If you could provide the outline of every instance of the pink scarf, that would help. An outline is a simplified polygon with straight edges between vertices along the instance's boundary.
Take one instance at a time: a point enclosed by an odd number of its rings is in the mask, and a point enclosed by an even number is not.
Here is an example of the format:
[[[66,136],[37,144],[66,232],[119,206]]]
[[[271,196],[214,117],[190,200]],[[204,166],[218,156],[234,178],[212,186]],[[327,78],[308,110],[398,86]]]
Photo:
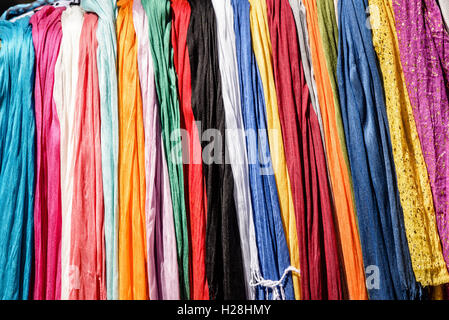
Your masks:
[[[91,300],[106,299],[105,268],[104,217],[103,189],[102,180],[100,128],[100,103],[99,86],[96,53],[98,45],[96,37],[98,19],[96,14],[86,13],[80,39],[79,72],[77,99],[75,115],[75,153],[74,186],[71,234],[71,245],[69,275],[70,280],[69,293],[69,299],[86,299]]]
[[[36,169],[36,186],[34,216],[35,240],[35,271],[34,300],[51,300],[60,299],[61,289],[61,257],[60,253],[61,237],[61,205],[60,182],[60,126],[53,95],[55,64],[58,56],[62,36],[61,21],[61,15],[64,9],[46,6],[31,17],[30,22],[33,28],[32,33],[36,56],[35,95],[36,136],[37,146]]]

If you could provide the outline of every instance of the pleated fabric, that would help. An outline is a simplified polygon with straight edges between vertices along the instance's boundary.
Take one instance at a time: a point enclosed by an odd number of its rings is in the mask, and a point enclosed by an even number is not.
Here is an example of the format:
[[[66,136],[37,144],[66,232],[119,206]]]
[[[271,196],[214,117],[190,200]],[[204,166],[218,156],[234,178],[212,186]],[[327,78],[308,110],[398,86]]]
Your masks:
[[[61,20],[61,15],[64,9],[45,6],[30,18],[32,29],[36,65],[34,94],[35,98],[36,144],[36,178],[34,212],[35,257],[34,278],[34,300],[59,300],[61,295],[61,204],[60,165],[60,126],[55,103],[53,97],[55,65],[59,52],[62,35]]]
[[[182,144],[181,137],[178,131],[180,127],[179,102],[177,97],[176,78],[176,74],[173,63],[173,50],[170,44],[171,28],[170,1],[166,0],[142,0],[142,5],[148,17],[149,27],[149,41],[153,58],[155,76],[156,90],[159,99],[160,111],[160,117],[165,154],[167,160],[172,200],[177,244],[178,264],[180,290],[180,295],[181,299],[190,299],[189,276],[189,250],[187,220],[186,208],[184,194],[184,182],[182,160]]]
[[[365,266],[378,280],[367,279],[367,288],[370,299],[413,299],[419,296],[412,268],[405,230],[403,215],[398,192],[387,118],[385,107],[385,99],[372,41],[371,30],[366,27],[365,11],[368,5],[367,0],[340,0],[339,7],[340,16],[339,49],[337,73],[343,121],[345,130],[352,173],[359,226]]]
[[[61,143],[60,152],[61,178],[61,204],[62,212],[61,249],[61,299],[66,301],[69,297],[70,283],[69,273],[71,246],[71,237],[74,185],[75,151],[75,116],[77,108],[77,103],[79,68],[80,39],[84,18],[84,11],[79,7],[73,7],[65,9],[61,16],[62,37],[60,50],[55,67],[55,73],[54,90],[53,94],[57,112],[60,123],[60,139]]]
[[[237,63],[234,27],[234,15],[230,0],[211,0],[215,11],[217,26],[218,54],[222,88],[223,100],[226,122],[226,147],[234,178],[234,198],[236,205],[243,262],[246,290],[246,295],[249,300],[255,300],[255,289],[249,284],[260,274],[258,253],[257,248],[249,182],[248,163],[241,107],[238,68]]]
[[[448,208],[449,169],[449,157],[447,153],[449,146],[448,134],[449,114],[449,94],[447,88],[447,84],[449,80],[449,36],[444,27],[439,9],[435,1],[427,1],[412,2],[393,0],[392,5],[394,10],[396,31],[398,36],[400,56],[406,83],[425,160],[432,190],[438,229],[446,265],[449,266],[449,236],[448,232],[449,222]]]
[[[120,0],[117,4],[119,9],[117,19],[118,79],[118,105],[119,127],[119,224],[119,299],[124,300],[146,300],[148,296],[147,261],[146,244],[146,228],[145,205],[146,194],[145,167],[145,141],[143,119],[142,97],[139,79],[137,58],[138,52],[132,14],[133,0]]]
[[[85,13],[80,39],[78,87],[76,92],[75,129],[75,148],[74,152],[75,160],[74,168],[73,205],[71,219],[71,231],[69,277],[69,300],[103,300],[107,299],[106,286],[104,228],[104,206],[101,157],[100,99],[98,77],[96,54],[98,44],[96,38],[98,18],[96,14]]]
[[[329,144],[335,143],[341,152],[336,156],[329,153],[328,160],[332,161],[333,169],[331,175],[331,180],[335,181],[332,186],[338,190],[333,193],[336,206],[336,221],[339,232],[339,242],[341,243],[342,259],[349,298],[359,300],[366,300],[368,296],[366,291],[363,259],[354,204],[351,174],[349,170],[349,162],[343,125],[341,117],[341,113],[336,75],[338,51],[337,53],[338,33],[334,4],[332,0],[316,1],[316,7],[310,6],[310,10],[315,10],[317,19],[311,16],[309,17],[310,23],[314,24],[313,29],[315,33],[314,40],[315,51],[323,53],[321,57],[314,62],[320,65],[320,71],[323,75],[320,83],[326,83],[327,88],[324,100],[333,96],[333,108],[326,112],[330,118],[327,122],[331,129],[326,132],[334,136],[328,138]],[[323,104],[331,108],[328,100]],[[335,142],[336,134],[338,134],[339,142]],[[329,83],[332,91],[332,96],[328,89]],[[341,163],[342,157],[345,162]],[[344,184],[342,189],[341,184]]]
[[[300,266],[296,219],[289,174],[287,168],[282,137],[282,131],[279,117],[277,95],[274,80],[271,51],[271,45],[268,27],[266,2],[263,0],[250,0],[250,21],[252,42],[256,60],[261,77],[264,93],[266,110],[268,135],[273,167],[274,174],[278,191],[280,207],[285,234],[290,255],[291,266],[300,270]],[[300,275],[295,272],[292,274],[296,300],[301,299],[300,285]]]
[[[371,25],[377,24],[377,28],[373,28],[373,43],[378,57],[383,78],[386,98],[386,109],[388,118],[399,192],[403,209],[406,232],[414,273],[417,281],[424,286],[435,286],[449,282],[449,276],[443,256],[439,238],[433,201],[430,184],[419,138],[401,64],[393,10],[390,0],[369,0],[370,7],[376,6],[379,11],[378,15],[371,15]]]
[[[119,148],[118,135],[118,104],[117,81],[117,38],[115,24],[117,8],[115,0],[81,0],[81,6],[85,11],[92,12],[98,15],[97,37],[98,47],[96,54],[98,73],[100,96],[101,134],[101,160],[104,202],[104,224],[106,259],[107,296],[109,300],[118,299],[119,295],[118,284],[118,208],[118,152]]]
[[[449,2],[444,0],[437,0],[438,4],[440,8],[441,12],[446,28],[449,30]]]
[[[221,81],[219,68],[215,14],[211,1],[195,0],[189,0],[191,11],[191,16],[187,36],[187,41],[191,70],[192,96],[192,107],[196,120],[200,122],[199,132],[202,133],[203,163],[203,172],[206,181],[207,199],[206,256],[206,273],[208,282],[210,298],[220,300],[234,300],[246,298],[243,263],[234,193],[234,182],[231,165],[225,163],[226,144],[224,111]]]
[[[138,44],[138,65],[143,105],[143,122],[145,134],[145,166],[146,196],[145,203],[147,267],[149,296],[150,300],[176,300],[180,298],[176,242],[174,221],[167,164],[163,148],[159,114],[159,109],[156,92],[154,75],[153,62],[151,55],[148,33],[148,20],[140,0],[134,0],[133,7],[133,18]]]
[[[324,152],[320,133],[318,120],[313,110],[307,85],[300,57],[294,18],[288,0],[275,1],[267,0],[268,24],[271,36],[274,76],[278,98],[279,112],[283,138],[286,148],[285,156],[290,178],[296,217],[297,230],[300,253],[301,277],[301,291],[303,299],[323,300],[322,299],[338,300],[342,299],[342,287],[335,230],[333,221],[332,202],[328,179]]]
[[[317,92],[317,90],[310,49],[306,15],[306,11],[302,1],[294,0],[289,0],[289,1],[294,18],[296,26],[302,65],[304,72],[307,85],[309,89],[310,97],[313,108],[317,116],[320,127],[321,134],[323,142],[323,146],[325,149],[325,142],[324,138],[325,134],[322,119]]]
[[[187,0],[172,0],[171,4],[172,14],[172,30],[171,39],[174,55],[174,64],[177,75],[180,106],[180,127],[186,131],[187,138],[183,136],[183,162],[186,209],[189,220],[189,262],[190,296],[192,300],[209,300],[209,291],[207,281],[205,264],[206,246],[205,242],[207,211],[207,199],[206,188],[203,171],[201,144],[198,129],[192,109],[192,95],[190,61],[187,45],[187,35],[191,12],[190,6]]]
[[[234,27],[236,46],[236,54],[238,65],[241,107],[243,122],[246,135],[246,141],[249,179],[260,268],[260,279],[256,279],[256,283],[265,280],[277,281],[281,279],[285,271],[289,268],[290,258],[282,222],[277,189],[271,158],[266,123],[266,112],[262,84],[255,57],[252,49],[250,23],[250,6],[248,0],[231,0],[234,12]],[[285,299],[294,299],[292,275],[287,273],[277,293],[282,289]],[[256,287],[255,298],[259,300],[271,299],[275,293],[274,289],[269,290],[261,284]]]
[[[35,192],[34,188],[35,180],[35,159],[36,155],[35,146],[36,131],[34,113],[33,89],[34,83],[34,62],[35,56],[32,37],[32,29],[27,17],[14,22],[0,20],[0,146],[0,280],[0,300],[28,300],[32,295],[30,291],[32,287],[31,281],[33,252],[33,219]]]

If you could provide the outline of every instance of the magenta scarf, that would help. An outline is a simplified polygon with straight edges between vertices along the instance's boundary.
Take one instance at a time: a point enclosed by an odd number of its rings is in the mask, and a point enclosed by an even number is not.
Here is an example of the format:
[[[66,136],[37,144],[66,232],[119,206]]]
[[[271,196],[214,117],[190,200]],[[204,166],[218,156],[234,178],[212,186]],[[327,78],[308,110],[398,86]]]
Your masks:
[[[434,201],[437,222],[445,260],[449,267],[449,236],[447,232],[449,225],[449,132],[449,100],[447,87],[449,74],[449,37],[444,27],[441,14],[435,0],[393,0],[393,5],[396,21],[396,27],[399,41],[401,61],[420,139],[429,175]]]
[[[62,36],[61,15],[64,9],[46,6],[31,17],[32,33],[36,56],[35,93],[36,141],[37,145],[36,168],[36,186],[34,216],[35,240],[35,251],[34,300],[51,300],[60,299],[61,289],[61,256],[60,252],[61,238],[61,205],[60,182],[60,126],[55,103],[53,97],[54,76],[55,64],[58,56]]]
[[[71,244],[69,274],[69,299],[106,300],[104,222],[104,213],[100,135],[100,98],[96,54],[98,45],[96,37],[98,18],[96,14],[86,12],[80,38],[79,71],[77,98],[75,116],[75,161],[74,174],[73,205],[71,223]]]

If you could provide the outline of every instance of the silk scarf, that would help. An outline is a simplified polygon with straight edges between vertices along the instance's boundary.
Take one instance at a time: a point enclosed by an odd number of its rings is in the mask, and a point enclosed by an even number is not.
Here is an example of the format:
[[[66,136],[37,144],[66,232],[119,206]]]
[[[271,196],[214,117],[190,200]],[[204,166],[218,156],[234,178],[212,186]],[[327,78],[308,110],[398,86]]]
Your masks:
[[[147,267],[149,294],[150,300],[176,300],[180,298],[179,287],[176,241],[167,164],[163,148],[159,116],[159,109],[156,92],[154,75],[153,62],[151,55],[148,33],[148,20],[140,0],[134,0],[133,7],[133,18],[138,46],[138,64],[142,95],[143,116],[145,136],[145,159],[146,193],[145,207],[146,227]]]
[[[35,256],[34,279],[34,300],[60,300],[61,288],[61,206],[60,165],[60,126],[55,103],[53,97],[55,65],[59,52],[62,35],[61,20],[61,15],[64,9],[45,6],[31,17],[30,22],[33,28],[33,40],[35,51],[35,86],[34,90],[36,131],[36,179],[34,213]]]
[[[266,112],[262,84],[255,57],[252,49],[250,23],[250,6],[248,0],[231,0],[234,11],[234,26],[239,77],[241,109],[246,136],[246,143],[248,158],[249,179],[259,260],[260,268],[260,274],[256,281],[256,299],[261,300],[274,298],[275,290],[283,291],[284,298],[290,300],[294,298],[292,275],[288,272],[282,280],[284,273],[290,266],[290,258],[282,222],[278,194],[271,158],[266,123]],[[268,288],[265,281],[282,281],[279,288]]]
[[[365,265],[367,269],[367,288],[370,299],[406,299],[413,299],[419,296],[411,264],[409,251],[405,232],[403,214],[398,192],[387,118],[385,107],[385,98],[372,41],[371,30],[366,27],[365,11],[368,4],[366,0],[340,0],[339,7],[339,45],[337,74],[343,122],[345,131],[352,174],[361,241]]]
[[[81,6],[85,11],[94,13],[98,15],[97,37],[98,47],[96,55],[98,70],[100,97],[101,135],[101,160],[104,202],[104,225],[106,258],[107,296],[109,300],[115,300],[119,298],[118,283],[118,194],[118,152],[119,148],[118,135],[118,110],[117,77],[117,38],[115,25],[117,9],[116,0],[81,0]]]
[[[198,129],[192,109],[192,97],[191,76],[189,54],[187,46],[187,34],[191,12],[190,6],[187,0],[175,0],[171,2],[172,14],[172,28],[171,41],[174,53],[174,65],[177,73],[180,108],[180,127],[187,132],[183,138],[183,154],[186,209],[189,219],[189,256],[190,296],[192,300],[209,300],[209,292],[206,275],[205,264],[205,243],[207,208],[207,199],[205,182],[203,174],[202,153]]]
[[[35,183],[36,133],[33,96],[35,57],[32,35],[32,29],[27,17],[14,22],[0,19],[0,140],[0,249],[0,300],[26,300],[32,297],[32,285],[31,281],[33,257],[33,219],[35,192],[34,187]]]
[[[265,100],[268,134],[274,174],[278,190],[279,200],[283,224],[290,255],[291,265],[297,269],[300,269],[299,251],[298,244],[296,220],[289,175],[287,168],[282,137],[282,131],[279,116],[277,95],[274,80],[271,51],[271,45],[268,27],[267,16],[267,9],[265,0],[250,0],[250,17],[251,33],[254,53],[261,77]],[[293,281],[296,299],[301,299],[300,286],[300,275],[293,272]]]
[[[119,242],[118,247],[119,253],[119,299],[124,300],[147,300],[148,292],[146,239],[146,228],[145,205],[146,192],[145,169],[145,139],[141,90],[138,72],[138,64],[137,60],[138,50],[132,17],[133,0],[121,0],[117,2],[118,9],[117,26],[118,74],[118,106],[119,128],[119,159],[118,163],[119,177]]]
[[[80,7],[67,8],[62,14],[61,19],[62,35],[60,52],[55,67],[55,73],[54,90],[53,94],[60,124],[60,135],[61,147],[60,151],[61,177],[61,206],[62,210],[61,251],[61,299],[66,301],[69,297],[70,282],[69,273],[71,245],[71,236],[73,197],[75,153],[75,119],[77,99],[78,85],[80,42],[81,30],[83,25],[84,13]]]
[[[207,200],[206,249],[206,273],[208,282],[210,298],[220,300],[240,300],[246,298],[243,263],[234,193],[234,182],[231,165],[225,163],[226,138],[225,133],[225,119],[219,67],[215,15],[211,1],[195,0],[190,0],[191,14],[187,36],[187,41],[191,70],[192,96],[192,107],[196,121],[200,121],[200,133],[203,152],[203,173],[206,180]]]
[[[184,194],[184,184],[182,160],[182,150],[181,137],[177,132],[180,128],[179,104],[176,86],[176,75],[173,63],[173,50],[170,44],[171,27],[170,4],[169,0],[142,0],[142,5],[148,17],[149,27],[149,42],[153,58],[155,77],[156,89],[158,96],[160,108],[160,118],[165,154],[167,160],[174,216],[178,255],[178,266],[181,295],[181,299],[189,299],[190,295],[189,282],[189,260],[188,256],[189,250],[187,221],[186,208]]]

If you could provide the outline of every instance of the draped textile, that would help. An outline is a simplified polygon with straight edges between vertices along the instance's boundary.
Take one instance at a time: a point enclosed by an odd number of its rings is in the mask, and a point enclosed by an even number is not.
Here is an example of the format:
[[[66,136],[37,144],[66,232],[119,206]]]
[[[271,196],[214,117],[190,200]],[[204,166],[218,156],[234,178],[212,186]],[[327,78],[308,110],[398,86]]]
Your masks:
[[[178,90],[180,105],[180,127],[187,132],[187,143],[183,143],[183,158],[187,159],[184,164],[184,177],[186,208],[189,219],[189,255],[190,297],[194,300],[209,300],[209,292],[206,275],[205,264],[206,244],[205,244],[207,209],[207,199],[205,182],[203,174],[202,156],[200,138],[191,103],[192,99],[191,76],[189,56],[187,45],[187,33],[190,20],[191,9],[187,0],[173,0],[171,4],[172,12],[172,31],[171,38],[174,54],[174,64],[178,80]]]
[[[271,45],[268,27],[266,2],[263,0],[250,0],[250,18],[251,32],[253,48],[261,77],[265,99],[268,135],[274,173],[278,190],[279,200],[283,224],[290,255],[291,265],[297,269],[300,267],[299,260],[299,253],[296,220],[289,175],[287,168],[284,150],[284,144],[282,140],[282,133],[278,110],[278,104],[272,66]],[[295,293],[295,298],[299,300],[301,296],[300,289],[300,276],[296,273],[292,274]]]
[[[290,178],[296,217],[297,230],[300,253],[301,277],[301,291],[303,299],[321,300],[326,299],[337,300],[342,299],[342,287],[335,230],[333,220],[332,203],[327,174],[325,158],[320,133],[318,120],[313,110],[305,77],[300,57],[294,18],[288,0],[267,0],[268,25],[271,37],[274,77],[278,99],[279,113],[285,147],[285,156]]]
[[[364,300],[368,299],[365,283],[363,260],[353,196],[352,179],[349,169],[349,162],[340,106],[336,72],[337,70],[337,58],[338,30],[336,20],[334,4],[332,0],[316,1],[316,8],[317,20],[313,19],[318,25],[318,31],[315,23],[314,31],[319,33],[315,39],[321,39],[321,43],[316,42],[319,49],[323,54],[325,61],[319,62],[321,67],[321,72],[326,72],[329,79],[334,101],[334,112],[330,111],[329,113],[334,120],[331,121],[336,127],[340,144],[340,148],[345,163],[338,164],[333,156],[329,154],[328,159],[333,158],[335,166],[331,176],[335,182],[333,186],[337,188],[339,195],[334,192],[334,199],[337,204],[336,215],[336,221],[339,231],[339,240],[341,244],[342,256],[345,277],[347,285],[348,294],[351,299]],[[340,189],[337,175],[345,181],[345,190]],[[349,203],[341,202],[343,196],[342,191]],[[339,173],[340,170],[345,170],[345,173]],[[335,135],[335,126],[332,131]],[[325,74],[322,78],[327,78]],[[341,169],[336,169],[340,166]]]
[[[61,288],[61,206],[60,169],[60,126],[55,103],[53,97],[55,65],[59,52],[62,35],[61,20],[61,15],[64,9],[46,6],[29,18],[32,28],[36,67],[35,72],[35,86],[34,90],[36,131],[36,178],[34,212],[35,257],[34,278],[34,300],[60,300]]]
[[[36,130],[34,114],[33,88],[34,84],[34,66],[35,56],[32,37],[32,29],[27,17],[14,22],[0,20],[0,140],[0,280],[0,300],[28,300],[32,295],[32,286],[31,282],[33,251],[33,217],[35,193],[34,187],[35,179],[35,159],[36,155],[35,144]]]
[[[145,245],[146,237],[145,197],[146,192],[145,169],[145,143],[141,89],[139,79],[137,57],[138,52],[132,14],[133,0],[120,0],[117,4],[119,9],[117,19],[118,79],[118,106],[119,128],[119,159],[118,163],[119,177],[119,242],[118,247],[119,253],[119,298],[123,300],[144,300],[148,299],[147,256]]]
[[[206,248],[206,273],[208,282],[210,298],[219,300],[240,299],[246,299],[243,264],[234,194],[234,182],[231,165],[225,163],[226,142],[225,129],[225,119],[219,67],[215,16],[211,1],[195,0],[190,0],[191,14],[187,37],[187,41],[191,70],[192,96],[192,107],[195,118],[200,124],[199,132],[205,134],[200,134],[203,152],[203,173],[206,180],[207,202]]]
[[[443,256],[437,227],[434,207],[430,184],[410,100],[405,82],[401,64],[393,10],[390,0],[369,0],[370,7],[376,6],[379,11],[377,15],[371,14],[371,25],[377,24],[377,28],[373,28],[373,42],[379,61],[384,83],[386,103],[386,108],[391,136],[391,140],[399,192],[404,214],[404,220],[413,269],[417,281],[424,286],[435,286],[449,282],[449,276]]]
[[[349,295],[366,298],[363,264],[358,230],[355,209],[352,196],[351,179],[348,165],[345,159],[346,146],[344,136],[340,138],[341,115],[335,101],[330,77],[333,72],[329,72],[318,22],[317,7],[315,1],[302,0],[307,11],[307,21],[312,59],[318,91],[318,98],[322,116],[325,136],[327,161],[335,205],[335,212],[342,252],[345,276],[349,279],[354,276],[353,280],[348,280]],[[354,286],[354,282],[359,284]]]
[[[118,152],[119,148],[118,137],[118,105],[117,82],[117,38],[115,24],[117,8],[115,0],[81,0],[81,7],[86,11],[98,14],[97,40],[98,44],[97,59],[100,96],[101,134],[101,160],[104,201],[104,225],[106,258],[107,296],[109,300],[118,299],[119,295],[118,286],[118,197]]]
[[[231,165],[234,179],[234,199],[236,203],[237,215],[242,253],[247,298],[250,300],[255,300],[255,289],[249,285],[259,273],[260,275],[258,255],[249,182],[248,163],[241,107],[239,82],[234,29],[234,15],[230,0],[212,0],[217,22],[218,54],[222,88],[223,100],[226,122],[226,147]]]
[[[439,5],[444,22],[446,26],[446,29],[449,30],[449,2],[446,0],[437,0]]]
[[[69,295],[70,300],[103,300],[107,299],[106,286],[104,228],[104,206],[101,159],[100,116],[100,99],[96,56],[97,44],[96,36],[98,17],[92,13],[85,13],[80,39],[78,86],[76,94],[75,127],[75,155],[73,194],[73,205],[71,219],[71,243],[69,273],[70,282]]]
[[[348,151],[352,173],[361,241],[365,265],[370,274],[375,273],[378,278],[378,285],[367,279],[368,292],[370,299],[413,299],[418,296],[417,288],[411,264],[409,251],[405,232],[403,214],[398,192],[385,105],[385,98],[372,41],[371,30],[366,27],[365,11],[368,5],[366,0],[340,0],[339,7],[340,16],[339,47],[337,74],[343,121],[348,147]]]
[[[175,300],[180,298],[179,287],[177,253],[173,214],[167,165],[163,148],[154,76],[153,61],[151,56],[148,32],[148,20],[140,0],[133,0],[133,18],[138,44],[138,67],[142,93],[143,121],[145,136],[145,164],[146,198],[145,202],[147,267],[149,296],[150,300]]]
[[[190,295],[189,272],[189,250],[187,220],[186,208],[184,194],[184,182],[182,160],[181,136],[177,132],[180,128],[179,101],[178,102],[176,83],[176,73],[173,64],[173,50],[170,44],[171,26],[170,1],[166,0],[142,0],[142,5],[148,17],[149,27],[149,41],[153,58],[155,77],[156,90],[158,95],[160,108],[160,117],[165,154],[167,160],[173,208],[178,255],[178,265],[181,299],[189,299]]]
[[[301,63],[302,63],[306,81],[309,89],[310,97],[313,108],[317,116],[320,127],[321,134],[323,142],[323,146],[325,149],[324,131],[320,107],[317,92],[317,88],[314,73],[312,61],[311,51],[309,43],[309,38],[307,25],[306,12],[305,8],[302,2],[298,0],[289,0],[289,1],[294,18],[296,26],[301,58]]]
[[[250,23],[250,6],[248,0],[231,0],[234,11],[234,26],[236,46],[236,53],[238,65],[241,103],[243,121],[246,134],[246,143],[248,158],[249,179],[252,203],[261,276],[265,279],[276,281],[282,277],[283,273],[290,265],[289,253],[283,227],[275,178],[272,165],[267,133],[265,104],[261,79],[254,54],[252,49]],[[294,299],[292,276],[288,274],[281,286],[286,299]],[[256,286],[256,299],[261,300],[273,298],[273,292],[267,292],[263,286]]]
[[[84,13],[80,7],[67,8],[62,14],[61,19],[62,35],[60,51],[55,67],[54,98],[57,112],[60,123],[60,137],[61,145],[60,149],[61,179],[61,199],[62,217],[61,221],[62,225],[61,236],[61,299],[66,301],[69,297],[70,283],[69,274],[71,243],[72,209],[73,208],[75,153],[75,121],[78,87],[80,42],[81,30],[83,25]]]
[[[447,85],[449,78],[449,36],[444,27],[440,12],[435,1],[424,1],[414,2],[393,0],[392,5],[394,10],[396,31],[398,37],[400,56],[408,92],[429,177],[432,190],[438,228],[446,266],[449,266],[449,235],[447,231],[449,226],[448,204],[449,194],[449,158],[447,152],[449,148],[448,132],[449,116],[449,96]],[[403,21],[407,21],[406,25]]]

